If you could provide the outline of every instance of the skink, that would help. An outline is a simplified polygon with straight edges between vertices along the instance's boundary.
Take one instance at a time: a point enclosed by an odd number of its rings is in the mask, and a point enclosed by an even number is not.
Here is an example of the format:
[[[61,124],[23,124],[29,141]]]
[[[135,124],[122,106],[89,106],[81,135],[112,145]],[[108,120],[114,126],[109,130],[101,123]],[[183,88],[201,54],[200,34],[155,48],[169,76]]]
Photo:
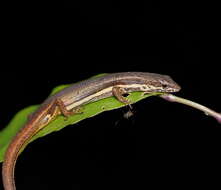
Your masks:
[[[107,97],[114,96],[117,100],[126,104],[131,104],[123,95],[135,91],[141,91],[145,93],[161,92],[166,93],[172,92],[176,92],[180,90],[180,86],[175,82],[168,76],[159,74],[143,72],[124,72],[122,73],[117,73],[109,74],[95,78],[89,79],[78,83],[64,89],[56,94],[53,95],[44,101],[37,111],[33,113],[24,126],[17,134],[13,139],[6,151],[2,168],[3,184],[5,190],[16,190],[14,178],[14,170],[16,162],[18,156],[20,151],[36,133],[44,127],[59,115],[62,114],[67,117],[74,114],[77,114],[79,109],[81,106]]]

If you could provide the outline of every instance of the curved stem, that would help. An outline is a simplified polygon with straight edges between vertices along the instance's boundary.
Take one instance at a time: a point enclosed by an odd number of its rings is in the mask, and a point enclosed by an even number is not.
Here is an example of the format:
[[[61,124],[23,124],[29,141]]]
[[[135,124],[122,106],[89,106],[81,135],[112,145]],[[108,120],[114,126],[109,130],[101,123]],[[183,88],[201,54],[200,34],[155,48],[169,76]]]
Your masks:
[[[160,97],[166,100],[171,102],[175,102],[187,105],[202,111],[207,115],[214,117],[220,124],[221,122],[221,114],[212,110],[213,109],[210,109],[200,104],[183,98],[175,96],[171,94],[162,94],[164,95],[160,95]]]

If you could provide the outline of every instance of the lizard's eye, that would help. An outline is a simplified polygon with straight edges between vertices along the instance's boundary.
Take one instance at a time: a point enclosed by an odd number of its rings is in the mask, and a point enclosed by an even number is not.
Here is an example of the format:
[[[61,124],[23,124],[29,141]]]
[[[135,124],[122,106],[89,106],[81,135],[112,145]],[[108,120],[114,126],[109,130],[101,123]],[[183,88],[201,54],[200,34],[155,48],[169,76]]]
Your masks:
[[[168,86],[165,84],[163,84],[162,87],[165,88]]]

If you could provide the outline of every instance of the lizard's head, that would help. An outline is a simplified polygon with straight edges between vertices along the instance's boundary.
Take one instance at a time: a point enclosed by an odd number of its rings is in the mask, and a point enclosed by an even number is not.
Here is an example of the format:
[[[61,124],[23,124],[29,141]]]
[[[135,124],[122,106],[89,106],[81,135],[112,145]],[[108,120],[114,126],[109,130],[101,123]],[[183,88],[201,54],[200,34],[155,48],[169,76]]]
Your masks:
[[[158,92],[176,92],[180,91],[181,87],[169,76],[165,75],[161,75],[161,77],[159,78],[157,77],[154,82],[156,87],[157,87]]]
[[[151,92],[163,92],[167,93],[174,92],[178,92],[181,88],[170,76],[166,75],[157,74],[153,73],[140,73],[140,83],[142,84],[140,90],[148,93]]]

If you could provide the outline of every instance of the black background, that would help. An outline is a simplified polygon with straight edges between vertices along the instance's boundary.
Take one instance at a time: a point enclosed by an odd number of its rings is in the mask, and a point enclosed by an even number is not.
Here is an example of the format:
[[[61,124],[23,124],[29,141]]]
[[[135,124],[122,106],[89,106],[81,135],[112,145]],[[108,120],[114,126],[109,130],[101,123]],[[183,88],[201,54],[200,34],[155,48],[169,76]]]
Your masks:
[[[75,4],[51,3],[8,3],[3,6],[2,38],[1,65],[0,73],[1,85],[1,93],[0,129],[4,128],[16,112],[29,105],[41,103],[55,86],[76,82],[100,73],[131,71],[153,72],[170,75],[178,83],[182,86],[182,90],[176,95],[199,102],[218,111],[221,111],[220,94],[220,37],[218,30],[220,19],[218,5],[188,2],[178,3],[160,3],[156,1],[124,2],[100,1],[95,2]],[[133,105],[134,116],[127,120],[122,117],[128,108],[107,112],[86,120],[40,139],[29,145],[19,158],[17,163],[15,172],[17,189],[39,189],[43,190],[54,189],[82,190],[90,188],[103,189],[135,189],[167,187],[171,188],[194,187],[216,184],[220,179],[221,163],[220,165],[221,126],[213,119],[196,110],[183,105],[170,103],[156,97],[152,97]]]

